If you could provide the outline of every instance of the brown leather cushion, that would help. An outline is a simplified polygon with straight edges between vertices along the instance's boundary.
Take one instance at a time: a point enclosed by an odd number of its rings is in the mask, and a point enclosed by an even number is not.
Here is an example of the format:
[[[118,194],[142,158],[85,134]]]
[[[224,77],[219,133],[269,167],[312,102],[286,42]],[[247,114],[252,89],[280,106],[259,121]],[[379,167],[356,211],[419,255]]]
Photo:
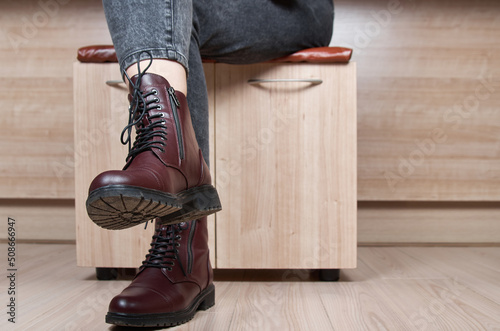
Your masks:
[[[324,63],[347,63],[351,59],[352,53],[352,49],[341,47],[319,47],[315,48],[305,49],[284,57],[269,61],[274,63],[279,62],[301,62]],[[98,63],[111,62],[117,62],[116,54],[113,46],[105,45],[97,45],[79,48],[77,57],[80,62]],[[208,60],[204,60],[204,62],[215,62]]]

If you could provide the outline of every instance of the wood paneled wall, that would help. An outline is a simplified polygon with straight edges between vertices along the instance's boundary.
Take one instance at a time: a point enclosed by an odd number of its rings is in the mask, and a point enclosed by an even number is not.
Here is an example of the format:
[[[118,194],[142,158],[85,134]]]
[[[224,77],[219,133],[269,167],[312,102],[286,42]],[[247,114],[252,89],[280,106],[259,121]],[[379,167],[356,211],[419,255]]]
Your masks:
[[[500,45],[497,40],[500,33],[500,4],[495,0],[357,0],[336,0],[336,18],[333,44],[353,47],[358,69],[358,195],[362,201],[359,205],[359,238],[361,242],[499,242],[500,210],[480,204],[460,208],[460,201],[498,201],[500,197]],[[0,181],[1,217],[13,216],[23,219],[20,239],[74,239],[74,213],[71,201],[74,197],[72,68],[77,48],[83,45],[111,43],[100,0],[11,0],[0,2],[0,106],[2,112],[0,136]],[[437,201],[431,205],[408,205],[409,201]],[[446,201],[457,201],[452,209]]]
[[[76,59],[76,50],[83,45],[94,44],[110,44],[111,40],[107,28],[100,0],[17,0],[0,2],[0,97],[1,118],[0,145],[0,198],[35,198],[74,199],[73,128],[72,64]]]
[[[336,0],[337,13],[333,40],[335,44],[347,45],[354,49],[354,60],[358,65],[358,200],[381,201],[385,200],[482,201],[500,201],[500,55],[500,3],[496,0],[362,0],[358,1]]]

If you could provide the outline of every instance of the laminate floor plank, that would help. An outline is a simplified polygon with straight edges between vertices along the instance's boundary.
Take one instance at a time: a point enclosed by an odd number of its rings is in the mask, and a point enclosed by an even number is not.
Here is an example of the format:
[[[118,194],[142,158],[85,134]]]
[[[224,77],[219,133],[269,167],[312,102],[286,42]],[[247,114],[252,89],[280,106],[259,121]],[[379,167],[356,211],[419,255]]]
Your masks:
[[[418,260],[423,264],[440,270],[445,275],[459,283],[460,283],[479,294],[489,299],[496,304],[500,306],[500,272],[482,264],[479,257],[475,258],[468,258],[466,252],[471,248],[459,247],[429,247],[425,248],[409,247],[401,247],[397,249]],[[492,265],[498,265],[499,260],[492,259]],[[499,250],[500,248],[492,247],[491,251]],[[489,257],[482,260],[490,261]]]
[[[317,271],[306,270],[215,270],[216,305],[209,310],[198,312],[193,320],[170,330],[353,330],[500,330],[500,310],[499,261],[500,247],[361,247],[358,251],[358,269],[342,269],[340,282],[320,282]],[[17,244],[16,277],[16,324],[9,323],[5,314],[0,320],[0,330],[124,330],[105,323],[104,319],[110,300],[131,282],[132,273],[121,272],[117,281],[97,281],[94,268],[80,268],[76,266],[76,245],[48,244]],[[0,304],[8,303],[7,290],[10,284],[5,276],[0,281]],[[1,243],[0,250],[7,253],[7,244]]]
[[[402,311],[394,307],[390,302],[390,295],[381,291],[378,283],[384,280],[377,280],[375,281],[368,281],[348,283],[341,282],[337,284],[325,284],[325,287],[320,295],[320,298],[329,316],[333,326],[332,330],[411,330],[411,324],[406,320],[402,318]]]
[[[405,329],[414,330],[491,330],[500,326],[500,317],[498,313],[500,305],[494,304],[487,298],[476,293],[454,279],[411,279],[394,281],[386,280],[378,283],[380,293],[378,297],[387,296],[388,307],[394,311],[403,312],[397,315],[402,319],[408,321],[411,327]]]
[[[375,275],[373,277],[381,279],[432,279],[447,278],[447,276],[442,273],[438,267],[426,264],[411,256],[409,256],[395,247],[380,247],[376,248],[372,247],[364,247],[362,248],[358,248],[358,258],[365,262],[369,267],[375,271]],[[425,250],[428,247],[424,247],[421,249]]]
[[[477,263],[484,265],[484,266],[500,272],[500,249],[493,247],[471,247],[462,253],[467,254],[467,258],[473,259]]]

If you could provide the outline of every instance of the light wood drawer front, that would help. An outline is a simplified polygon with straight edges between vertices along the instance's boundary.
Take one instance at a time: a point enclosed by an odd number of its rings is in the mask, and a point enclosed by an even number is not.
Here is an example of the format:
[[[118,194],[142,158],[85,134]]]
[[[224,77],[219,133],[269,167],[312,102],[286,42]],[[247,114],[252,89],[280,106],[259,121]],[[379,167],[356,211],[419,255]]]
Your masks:
[[[354,267],[356,258],[356,105],[355,63],[344,65],[293,64],[237,66],[217,64],[216,69],[216,114],[215,119],[216,183],[224,209],[217,214],[217,267],[222,268],[311,268]],[[319,85],[286,82],[249,85],[247,81],[254,78],[267,79],[322,79],[323,83]]]

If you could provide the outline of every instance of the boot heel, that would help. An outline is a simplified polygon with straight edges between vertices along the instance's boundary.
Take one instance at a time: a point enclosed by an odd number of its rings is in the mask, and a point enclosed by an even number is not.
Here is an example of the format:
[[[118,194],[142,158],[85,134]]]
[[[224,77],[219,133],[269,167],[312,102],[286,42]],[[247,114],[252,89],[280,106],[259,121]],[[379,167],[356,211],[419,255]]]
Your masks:
[[[191,193],[187,200],[183,205],[183,209],[190,211],[213,211],[213,212],[221,210],[221,203],[218,194],[217,190],[211,185],[206,185],[198,189]]]
[[[205,297],[198,307],[198,310],[206,310],[215,305],[215,288],[213,284],[206,289],[210,292],[205,296]]]
[[[206,185],[193,188],[186,191],[181,195],[182,209],[160,218],[160,224],[171,224],[198,219],[209,215],[219,211],[222,209],[220,200],[216,189],[211,185]]]

